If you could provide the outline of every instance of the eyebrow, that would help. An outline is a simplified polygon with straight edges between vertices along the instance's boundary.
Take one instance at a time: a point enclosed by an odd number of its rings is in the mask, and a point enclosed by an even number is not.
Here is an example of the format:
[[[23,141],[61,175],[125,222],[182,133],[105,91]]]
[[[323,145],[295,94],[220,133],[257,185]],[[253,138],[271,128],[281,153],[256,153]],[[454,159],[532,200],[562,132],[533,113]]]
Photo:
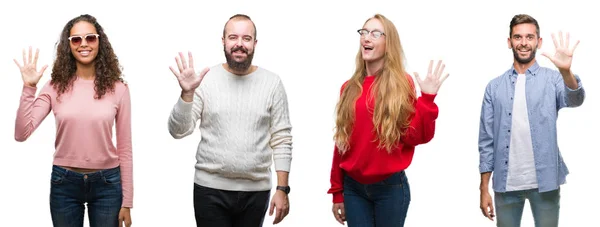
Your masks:
[[[370,30],[366,28],[362,28],[362,29],[371,31],[374,32],[372,31],[384,32],[378,29],[376,29]]]
[[[94,34],[98,34],[97,33],[89,32],[91,33],[87,33],[83,35],[76,34],[72,34],[69,36],[82,36]]]

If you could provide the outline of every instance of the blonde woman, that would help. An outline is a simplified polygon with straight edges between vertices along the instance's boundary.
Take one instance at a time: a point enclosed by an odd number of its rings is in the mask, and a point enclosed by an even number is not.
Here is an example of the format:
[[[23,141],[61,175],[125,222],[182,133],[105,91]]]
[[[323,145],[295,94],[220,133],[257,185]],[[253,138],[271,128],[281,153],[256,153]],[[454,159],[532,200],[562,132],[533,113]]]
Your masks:
[[[331,187],[328,192],[333,195],[333,213],[338,222],[342,224],[347,221],[348,226],[359,226],[363,227],[376,226],[403,226],[410,201],[410,191],[406,175],[404,171],[411,163],[415,146],[429,142],[433,138],[435,130],[435,121],[438,115],[438,108],[434,101],[438,90],[448,74],[440,78],[445,66],[440,61],[432,73],[433,60],[430,62],[428,76],[423,81],[416,72],[415,77],[421,89],[421,96],[417,97],[413,79],[405,72],[402,46],[398,33],[393,23],[382,15],[378,14],[366,21],[363,27],[358,30],[360,37],[360,47],[356,59],[356,69],[354,75],[341,87],[341,96],[337,106],[336,131],[334,137],[336,143],[331,172]]]

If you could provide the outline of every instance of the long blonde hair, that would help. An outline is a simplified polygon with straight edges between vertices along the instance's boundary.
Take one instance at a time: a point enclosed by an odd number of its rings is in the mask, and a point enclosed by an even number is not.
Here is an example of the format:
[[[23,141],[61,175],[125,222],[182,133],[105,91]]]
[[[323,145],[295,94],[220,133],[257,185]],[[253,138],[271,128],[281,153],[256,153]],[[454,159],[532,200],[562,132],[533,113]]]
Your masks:
[[[394,149],[410,124],[410,117],[414,112],[414,108],[413,104],[416,99],[416,94],[414,88],[405,71],[403,61],[404,54],[397,30],[393,23],[381,14],[377,14],[373,17],[368,19],[365,24],[372,19],[378,19],[383,25],[385,32],[385,43],[386,47],[384,57],[384,63],[381,70],[376,73],[376,77],[371,90],[371,97],[375,97],[375,106],[373,116],[374,132],[375,130],[379,143],[379,148],[385,148],[389,154]],[[362,83],[367,74],[366,65],[359,48],[356,58],[356,68],[353,76],[349,79],[342,92],[338,103],[336,107],[337,118],[334,139],[339,150],[343,154],[350,148],[349,138],[352,132],[354,120],[356,102],[363,90]],[[370,103],[369,99],[366,103]]]

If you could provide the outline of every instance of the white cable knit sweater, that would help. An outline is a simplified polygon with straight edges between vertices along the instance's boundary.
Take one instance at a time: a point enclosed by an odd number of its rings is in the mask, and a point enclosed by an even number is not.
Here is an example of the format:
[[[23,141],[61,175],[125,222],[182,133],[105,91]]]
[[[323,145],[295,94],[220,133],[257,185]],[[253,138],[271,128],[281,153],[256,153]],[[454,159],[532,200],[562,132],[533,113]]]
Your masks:
[[[220,64],[211,67],[196,91],[193,102],[189,103],[179,98],[170,115],[168,125],[169,131],[174,138],[178,139],[191,135],[198,123],[201,137],[196,156],[197,162],[195,166],[195,183],[203,186],[217,189],[239,191],[259,191],[271,189],[271,165],[274,161],[275,171],[290,171],[292,155],[292,142],[291,129],[286,92],[278,75],[260,67],[252,73],[244,76],[238,76],[228,72]]]

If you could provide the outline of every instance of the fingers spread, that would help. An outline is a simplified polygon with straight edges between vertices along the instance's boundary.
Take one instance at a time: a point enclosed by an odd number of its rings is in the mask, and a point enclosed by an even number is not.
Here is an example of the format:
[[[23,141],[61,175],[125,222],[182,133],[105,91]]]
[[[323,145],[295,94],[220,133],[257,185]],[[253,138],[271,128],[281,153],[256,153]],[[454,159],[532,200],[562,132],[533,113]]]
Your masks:
[[[46,69],[47,69],[48,65],[45,65],[41,68],[40,73],[40,77],[41,77]]]
[[[33,47],[29,46],[28,61],[28,63],[31,63],[32,61],[32,48]]]
[[[187,68],[187,64],[185,60],[185,56],[184,58],[183,53],[180,52],[179,54],[181,59],[181,62],[183,66],[183,69],[186,69]]]
[[[189,65],[190,68],[194,68],[193,63],[193,59],[191,51],[188,51]]]
[[[577,40],[571,50],[571,53],[573,53],[579,44],[580,42],[581,41]]]
[[[35,65],[36,67],[38,58],[39,52],[39,48],[36,48],[36,52],[33,60],[34,67]]]
[[[179,73],[171,66],[169,66],[169,68],[175,76],[179,79]]]
[[[179,56],[175,56],[177,57],[175,58],[177,66],[178,66],[179,72],[183,72],[184,68],[183,67],[180,59]],[[180,54],[181,56],[181,53]]]
[[[558,48],[559,46],[554,33],[551,34],[552,38],[555,48]]]
[[[22,67],[15,58],[14,60],[13,58],[13,60],[17,66],[21,69]]]

